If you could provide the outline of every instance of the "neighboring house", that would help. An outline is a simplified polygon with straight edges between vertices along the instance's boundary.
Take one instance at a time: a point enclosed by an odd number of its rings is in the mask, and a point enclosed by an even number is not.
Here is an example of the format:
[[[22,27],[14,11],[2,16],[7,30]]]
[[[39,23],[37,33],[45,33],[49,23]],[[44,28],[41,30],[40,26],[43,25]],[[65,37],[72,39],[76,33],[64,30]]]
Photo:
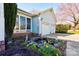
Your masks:
[[[14,31],[15,35],[17,33],[24,33],[31,32],[43,35],[54,33],[55,33],[56,23],[56,19],[52,8],[50,8],[48,9],[38,13],[33,14],[22,10],[20,9],[18,9],[16,21],[16,25]]]

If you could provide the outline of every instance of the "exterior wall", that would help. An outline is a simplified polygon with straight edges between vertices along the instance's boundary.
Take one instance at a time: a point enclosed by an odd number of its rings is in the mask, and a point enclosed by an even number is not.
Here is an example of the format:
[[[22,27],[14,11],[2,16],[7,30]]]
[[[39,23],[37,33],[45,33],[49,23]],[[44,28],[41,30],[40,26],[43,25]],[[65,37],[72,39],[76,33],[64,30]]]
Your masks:
[[[19,29],[19,31],[20,33],[27,32],[27,18],[30,18],[31,20],[31,31],[30,32],[41,34],[46,35],[46,34],[55,33],[55,29],[56,23],[55,14],[54,16],[53,10],[47,10],[47,11],[40,13],[39,14],[34,16],[30,16],[30,14],[28,17],[28,13],[23,12],[21,11],[16,14],[19,15],[19,21],[20,21],[20,16],[26,17],[26,29],[24,30]],[[16,32],[16,30],[13,31]],[[20,26],[19,25],[19,27],[20,27]],[[19,22],[19,23],[20,23],[20,22]]]
[[[33,16],[32,19],[32,32],[35,33],[39,33],[39,17],[37,16]]]
[[[4,10],[3,5],[4,4],[0,3],[0,51],[5,50],[5,46],[4,37]]]
[[[4,39],[4,12],[3,5],[4,4],[0,3],[0,41],[3,41]]]
[[[42,35],[53,33],[55,33],[55,27],[56,21],[54,20],[56,20],[52,12],[53,11],[48,10],[50,11],[47,11],[43,13],[40,14],[40,21],[41,22],[40,25],[41,30],[40,28],[40,33],[42,33]],[[43,20],[41,20],[41,19],[42,19]]]

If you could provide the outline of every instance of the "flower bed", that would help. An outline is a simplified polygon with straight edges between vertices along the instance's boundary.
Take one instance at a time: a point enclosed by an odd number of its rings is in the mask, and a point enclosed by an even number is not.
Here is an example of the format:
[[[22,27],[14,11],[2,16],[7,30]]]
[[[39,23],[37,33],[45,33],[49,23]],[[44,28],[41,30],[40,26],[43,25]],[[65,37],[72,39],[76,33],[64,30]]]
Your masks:
[[[37,51],[39,53],[44,56],[58,56],[65,55],[65,52],[64,54],[66,47],[66,42],[61,40],[51,39],[51,43],[50,41],[48,41],[41,39],[37,39],[33,40],[30,40],[24,43],[23,41],[22,45],[28,48],[34,50],[32,51]],[[50,39],[49,37],[48,40]]]
[[[18,39],[14,41],[14,42],[9,44],[9,49],[7,50],[9,51],[5,51],[1,53],[0,51],[0,55],[19,55],[17,56],[24,55],[30,55],[28,56],[32,55],[35,56],[33,55],[37,56],[36,55],[42,56],[40,55],[45,56],[60,56],[65,55],[66,45],[66,41],[59,40],[48,38],[42,38],[38,37],[40,38],[33,38],[29,40],[25,40],[25,38],[23,41],[23,38]],[[29,51],[29,54],[28,53],[27,51]],[[6,54],[4,53],[6,52]]]

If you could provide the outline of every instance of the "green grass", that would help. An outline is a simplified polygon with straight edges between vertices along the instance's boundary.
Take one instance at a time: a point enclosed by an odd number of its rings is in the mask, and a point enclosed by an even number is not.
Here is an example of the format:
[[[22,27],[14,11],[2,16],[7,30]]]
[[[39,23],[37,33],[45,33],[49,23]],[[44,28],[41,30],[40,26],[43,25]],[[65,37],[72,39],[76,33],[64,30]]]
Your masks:
[[[79,34],[79,30],[75,30],[75,31],[70,30],[66,33],[71,34]]]

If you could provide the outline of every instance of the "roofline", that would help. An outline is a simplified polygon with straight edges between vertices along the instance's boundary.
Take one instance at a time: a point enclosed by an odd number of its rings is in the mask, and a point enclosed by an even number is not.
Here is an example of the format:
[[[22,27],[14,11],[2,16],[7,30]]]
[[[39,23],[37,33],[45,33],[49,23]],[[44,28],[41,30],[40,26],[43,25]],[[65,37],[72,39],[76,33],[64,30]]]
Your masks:
[[[33,16],[39,15],[48,11],[53,11],[53,9],[54,8],[50,8],[46,9],[36,14],[32,15]],[[53,12],[53,13],[54,13],[55,12]]]
[[[22,12],[25,13],[26,13],[30,16],[32,16],[32,14],[19,8],[17,8],[17,10]]]
[[[23,12],[26,13],[28,13],[29,16],[37,16],[48,11],[52,11],[52,14],[54,14],[55,20],[56,18],[53,8],[49,8],[42,11],[37,14],[33,14],[23,10],[19,8],[18,9],[18,10]],[[28,14],[26,14],[26,15],[27,15]],[[58,21],[56,21],[56,22],[57,22]]]

